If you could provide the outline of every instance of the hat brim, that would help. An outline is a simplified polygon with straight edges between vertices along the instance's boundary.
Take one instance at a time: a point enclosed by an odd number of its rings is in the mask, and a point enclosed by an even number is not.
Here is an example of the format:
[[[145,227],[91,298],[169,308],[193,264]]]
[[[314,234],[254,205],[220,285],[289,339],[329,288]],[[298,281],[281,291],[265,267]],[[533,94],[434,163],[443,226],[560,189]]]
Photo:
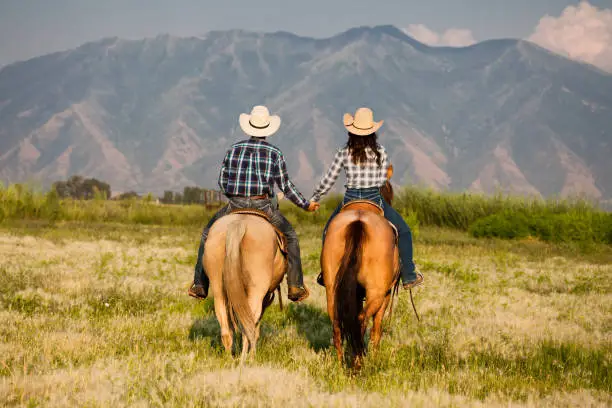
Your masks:
[[[344,125],[345,128],[351,133],[358,136],[367,136],[374,133],[379,130],[382,125],[384,122],[384,120],[382,120],[378,122],[374,122],[374,123],[372,127],[368,129],[364,129],[356,128],[353,124],[349,125]]]
[[[269,118],[270,120],[268,124],[265,128],[256,128],[250,124],[250,119],[251,115],[244,113],[239,116],[239,122],[240,126],[244,133],[250,136],[259,137],[268,137],[272,135],[277,132],[280,127],[281,121],[280,117],[272,114]]]

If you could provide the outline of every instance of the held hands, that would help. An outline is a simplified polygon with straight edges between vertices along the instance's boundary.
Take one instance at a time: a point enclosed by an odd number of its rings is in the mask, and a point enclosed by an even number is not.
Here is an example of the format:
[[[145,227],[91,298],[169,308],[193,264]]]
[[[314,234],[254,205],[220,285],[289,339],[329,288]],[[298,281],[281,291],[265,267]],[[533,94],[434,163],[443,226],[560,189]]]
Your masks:
[[[307,210],[307,211],[312,212],[313,212],[319,209],[320,205],[319,203],[314,201],[310,201],[309,206]]]

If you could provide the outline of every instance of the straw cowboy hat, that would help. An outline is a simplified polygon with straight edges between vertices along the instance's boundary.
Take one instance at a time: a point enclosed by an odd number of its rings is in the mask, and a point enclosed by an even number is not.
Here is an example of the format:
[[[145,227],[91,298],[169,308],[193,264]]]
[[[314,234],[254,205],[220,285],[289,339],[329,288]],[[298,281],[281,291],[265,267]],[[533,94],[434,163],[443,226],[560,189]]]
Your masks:
[[[357,110],[354,117],[348,113],[344,113],[343,121],[345,128],[351,133],[360,136],[367,136],[377,131],[385,121],[374,122],[372,109],[362,107]]]
[[[280,117],[275,115],[270,115],[268,108],[262,105],[258,105],[253,107],[250,114],[242,113],[239,118],[240,127],[247,135],[257,137],[268,137],[278,131],[281,121]]]

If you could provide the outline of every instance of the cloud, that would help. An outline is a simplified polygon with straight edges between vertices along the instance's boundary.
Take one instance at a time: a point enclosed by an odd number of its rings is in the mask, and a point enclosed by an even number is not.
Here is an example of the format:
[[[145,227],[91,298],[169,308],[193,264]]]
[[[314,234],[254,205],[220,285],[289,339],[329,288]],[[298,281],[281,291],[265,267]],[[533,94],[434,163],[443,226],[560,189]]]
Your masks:
[[[547,15],[541,18],[535,30],[528,40],[548,49],[573,59],[589,63],[609,72],[612,72],[612,9],[600,9],[583,0],[578,6],[567,6],[559,17],[555,17]]]
[[[447,46],[460,47],[472,45],[476,42],[471,31],[467,29],[463,29],[451,28],[441,33],[437,33],[426,26],[422,24],[412,24],[404,31],[417,40],[425,44],[433,46]]]

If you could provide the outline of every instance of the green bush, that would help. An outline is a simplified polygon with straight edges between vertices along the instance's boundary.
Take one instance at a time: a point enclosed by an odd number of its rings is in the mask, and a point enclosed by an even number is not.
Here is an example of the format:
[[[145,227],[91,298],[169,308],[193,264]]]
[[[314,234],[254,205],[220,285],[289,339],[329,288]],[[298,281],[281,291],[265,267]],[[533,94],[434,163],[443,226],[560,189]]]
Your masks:
[[[530,214],[522,210],[516,212],[506,211],[485,217],[474,222],[469,229],[470,234],[475,237],[495,237],[507,239],[524,238],[530,236],[539,238],[545,241],[560,242],[570,242],[603,243],[612,244],[612,214],[601,212],[572,209],[564,213],[548,211],[535,212]]]
[[[540,213],[566,213],[572,211],[593,213],[600,212],[594,205],[583,199],[543,199],[499,195],[489,196],[473,193],[462,193],[440,192],[412,187],[404,187],[397,192],[393,206],[399,211],[413,212],[417,214],[421,225],[432,225],[462,230],[466,231],[476,221],[486,217],[504,212],[513,213],[521,212],[530,217]]]
[[[495,237],[507,239],[524,238],[530,235],[529,222],[525,214],[519,213],[510,214],[506,213],[501,213],[488,216],[476,221],[469,229],[471,235],[478,238],[485,237]]]

